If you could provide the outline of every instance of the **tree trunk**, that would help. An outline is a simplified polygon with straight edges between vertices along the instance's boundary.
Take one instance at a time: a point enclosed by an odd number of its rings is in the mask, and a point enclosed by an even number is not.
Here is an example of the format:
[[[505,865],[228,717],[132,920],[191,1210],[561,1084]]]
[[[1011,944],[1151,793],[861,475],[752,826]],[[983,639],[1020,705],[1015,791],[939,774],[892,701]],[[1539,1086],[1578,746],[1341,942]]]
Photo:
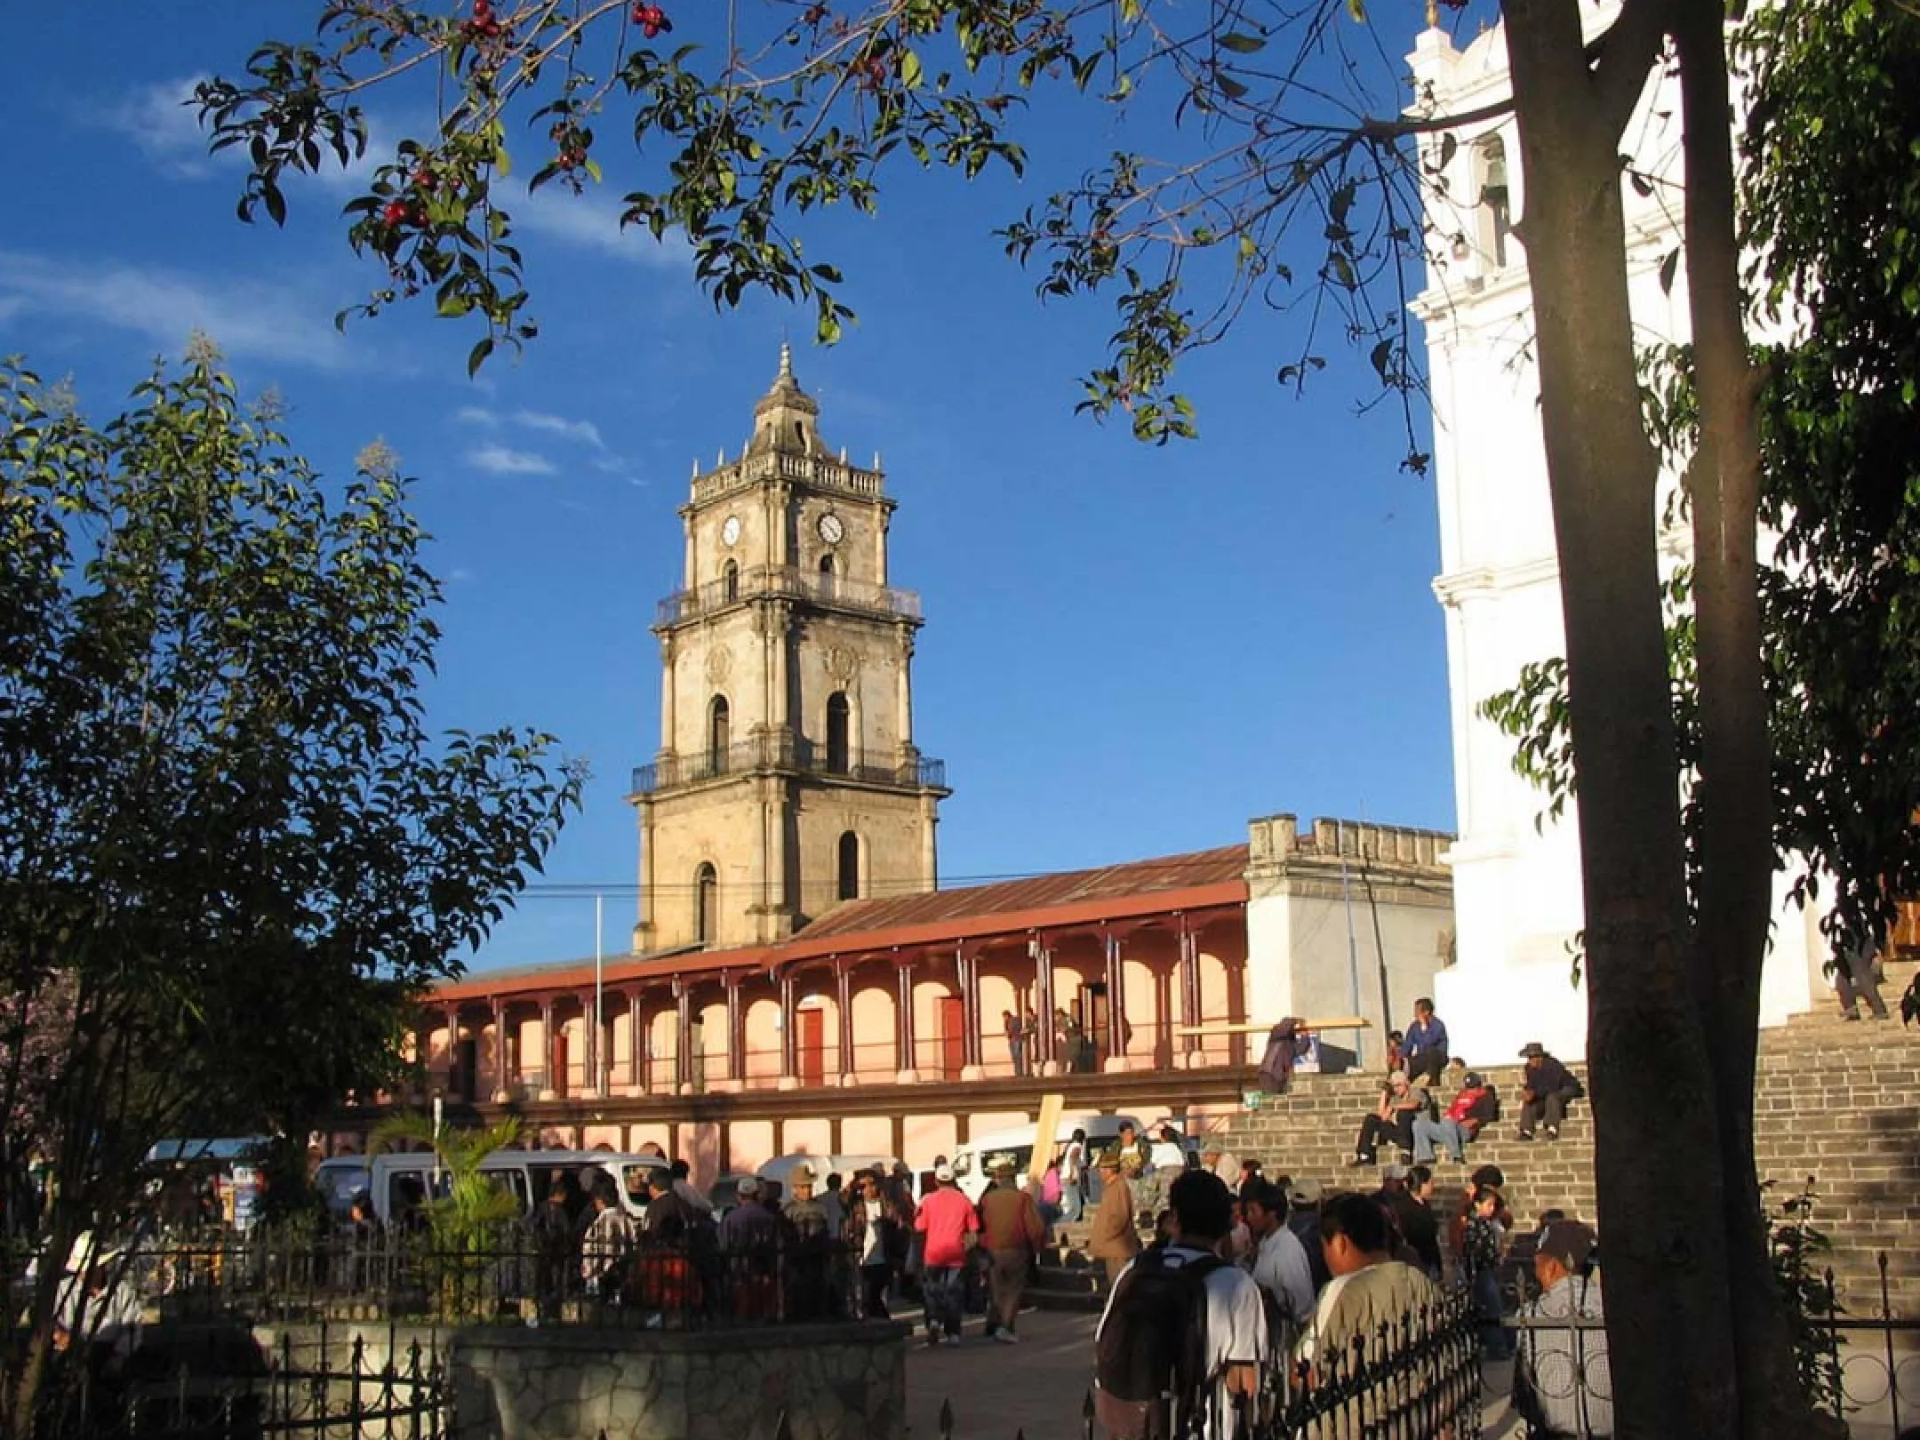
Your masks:
[[[1576,0],[1504,0],[1525,190],[1522,224],[1533,294],[1544,436],[1561,574],[1573,744],[1578,758],[1589,1008],[1588,1053],[1595,1123],[1599,1222],[1607,1243],[1605,1282],[1617,1436],[1731,1440],[1736,1431],[1735,1349],[1729,1307],[1718,1093],[1692,964],[1678,782],[1656,548],[1657,457],[1643,429],[1633,348],[1618,151],[1626,107],[1599,86],[1587,61]]]
[[[1685,137],[1685,258],[1701,432],[1688,477],[1694,546],[1694,606],[1702,751],[1695,797],[1700,813],[1695,967],[1707,1017],[1706,1042],[1715,1077],[1732,1320],[1742,1436],[1807,1433],[1812,1409],[1798,1384],[1784,1308],[1772,1274],[1755,1162],[1752,1100],[1756,1066],[1760,982],[1769,925],[1772,863],[1771,760],[1762,664],[1756,545],[1761,462],[1752,370],[1742,316],[1723,10],[1716,0],[1676,0],[1673,32],[1679,51]]]

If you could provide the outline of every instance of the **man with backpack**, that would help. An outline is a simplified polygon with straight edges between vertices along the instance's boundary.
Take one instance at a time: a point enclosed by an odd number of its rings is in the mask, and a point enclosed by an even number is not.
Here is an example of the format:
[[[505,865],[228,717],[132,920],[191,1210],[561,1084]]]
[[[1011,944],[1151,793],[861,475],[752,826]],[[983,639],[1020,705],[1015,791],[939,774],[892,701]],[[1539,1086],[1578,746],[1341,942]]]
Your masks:
[[[1169,1188],[1174,1228],[1172,1241],[1135,1257],[1116,1281],[1096,1333],[1096,1411],[1112,1440],[1232,1440],[1240,1410],[1254,1401],[1269,1346],[1265,1309],[1254,1278],[1220,1258],[1219,1248],[1232,1225],[1232,1196],[1223,1182],[1205,1171],[1189,1170],[1176,1177]]]

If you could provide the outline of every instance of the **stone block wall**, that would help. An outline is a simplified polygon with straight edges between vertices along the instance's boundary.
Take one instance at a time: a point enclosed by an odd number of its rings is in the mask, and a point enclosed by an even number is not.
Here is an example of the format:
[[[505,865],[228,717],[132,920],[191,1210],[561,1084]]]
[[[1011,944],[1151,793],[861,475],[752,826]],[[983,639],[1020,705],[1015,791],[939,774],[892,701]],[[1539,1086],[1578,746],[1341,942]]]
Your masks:
[[[375,1373],[394,1354],[404,1368],[409,1346],[433,1347],[450,1362],[455,1440],[575,1440],[604,1433],[611,1440],[771,1440],[784,1413],[795,1440],[905,1440],[905,1326],[887,1321],[711,1331],[661,1331],[581,1326],[475,1326],[439,1331],[380,1323],[328,1325],[324,1334],[329,1368],[341,1369],[357,1337],[363,1342],[364,1365]],[[254,1334],[263,1347],[278,1348],[288,1339],[297,1365],[320,1360],[321,1327],[260,1327]]]

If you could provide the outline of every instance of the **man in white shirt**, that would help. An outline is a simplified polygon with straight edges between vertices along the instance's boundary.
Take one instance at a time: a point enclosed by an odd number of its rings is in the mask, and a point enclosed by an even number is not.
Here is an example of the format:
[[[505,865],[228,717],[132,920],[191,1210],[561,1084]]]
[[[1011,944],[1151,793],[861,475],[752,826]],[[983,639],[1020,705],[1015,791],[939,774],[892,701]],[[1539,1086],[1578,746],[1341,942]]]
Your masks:
[[[1272,1311],[1285,1319],[1285,1337],[1274,1337],[1276,1348],[1290,1343],[1291,1337],[1314,1313],[1315,1295],[1309,1261],[1303,1244],[1286,1225],[1290,1205],[1285,1194],[1267,1180],[1256,1178],[1241,1193],[1247,1226],[1257,1245],[1251,1266],[1252,1278],[1272,1303]]]
[[[1270,1351],[1264,1304],[1257,1285],[1244,1270],[1222,1263],[1203,1277],[1206,1300],[1204,1373],[1199,1387],[1206,1410],[1200,1440],[1229,1440],[1235,1433],[1237,1407],[1252,1404],[1258,1394],[1260,1369]],[[1119,1295],[1135,1265],[1157,1263],[1173,1269],[1209,1258],[1218,1260],[1220,1246],[1232,1224],[1232,1196],[1222,1181],[1202,1170],[1183,1171],[1169,1186],[1168,1200],[1174,1213],[1174,1238],[1159,1251],[1130,1263],[1110,1292],[1095,1343],[1113,1315],[1115,1296]]]

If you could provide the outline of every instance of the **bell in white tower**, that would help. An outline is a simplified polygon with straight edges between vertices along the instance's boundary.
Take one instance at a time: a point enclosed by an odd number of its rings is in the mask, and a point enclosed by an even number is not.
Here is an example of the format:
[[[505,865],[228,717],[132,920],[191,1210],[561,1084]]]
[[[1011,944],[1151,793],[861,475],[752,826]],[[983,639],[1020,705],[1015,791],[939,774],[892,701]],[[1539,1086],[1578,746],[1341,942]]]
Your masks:
[[[633,948],[639,954],[697,946],[716,949],[782,940],[843,900],[931,891],[937,883],[937,802],[948,794],[941,762],[923,757],[913,741],[911,662],[922,617],[918,595],[889,585],[887,534],[896,502],[885,493],[883,472],[850,465],[830,451],[818,429],[819,405],[800,388],[785,344],[775,382],[755,406],[753,433],[739,458],[693,478],[684,518],[685,554],[683,586],[660,603],[654,627],[662,652],[661,745],[653,763],[635,769],[630,800],[639,812],[641,900]]]

